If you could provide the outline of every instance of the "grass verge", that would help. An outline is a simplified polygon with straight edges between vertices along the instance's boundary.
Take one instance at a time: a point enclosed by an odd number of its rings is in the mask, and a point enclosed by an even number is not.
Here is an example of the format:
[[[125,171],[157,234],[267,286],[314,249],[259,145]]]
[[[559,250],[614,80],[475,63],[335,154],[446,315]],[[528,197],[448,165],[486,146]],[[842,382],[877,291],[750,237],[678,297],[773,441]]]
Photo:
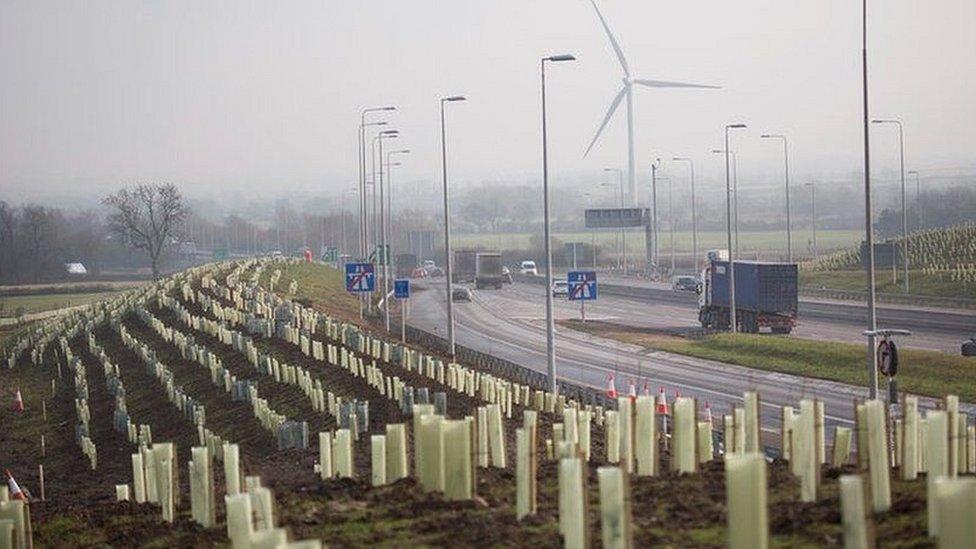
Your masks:
[[[12,317],[69,307],[87,304],[114,296],[118,292],[95,292],[93,293],[62,293],[0,297],[0,316]]]
[[[269,277],[277,268],[281,268],[282,274],[276,288],[280,293],[285,294],[291,281],[295,279],[298,283],[298,289],[294,298],[303,304],[323,311],[347,321],[359,321],[360,302],[357,296],[346,292],[345,287],[344,273],[325,265],[317,263],[292,263],[266,269],[265,277]],[[262,282],[267,283],[267,279],[263,277]]]
[[[597,321],[582,323],[577,320],[567,320],[559,323],[575,330],[652,349],[745,366],[762,370],[780,372],[842,382],[863,387],[868,383],[864,366],[865,350],[862,345],[801,339],[758,334],[717,334],[698,337],[683,337],[650,330]],[[932,351],[904,349],[899,351],[900,368],[897,378],[901,389],[912,393],[937,397],[947,394],[955,394],[967,402],[976,402],[976,360]]]
[[[921,271],[911,270],[909,275],[911,294],[955,298],[973,296],[976,291],[976,284],[952,279],[946,274],[928,274]],[[866,291],[866,278],[863,270],[840,270],[836,271],[800,271],[800,287],[814,289],[822,287],[833,290],[856,291]],[[876,288],[879,293],[903,294],[903,271],[898,271],[897,282],[893,279],[891,270],[887,268],[878,268],[876,275]]]

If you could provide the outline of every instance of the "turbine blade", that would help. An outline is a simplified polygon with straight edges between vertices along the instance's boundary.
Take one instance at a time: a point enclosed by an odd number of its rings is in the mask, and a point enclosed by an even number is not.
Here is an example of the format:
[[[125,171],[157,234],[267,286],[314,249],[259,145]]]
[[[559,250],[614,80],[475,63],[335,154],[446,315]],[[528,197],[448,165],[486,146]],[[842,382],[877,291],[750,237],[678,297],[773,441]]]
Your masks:
[[[717,86],[697,84],[665,81],[641,79],[633,79],[634,83],[649,87],[662,88],[690,88],[713,89],[720,89],[722,86]]]
[[[605,19],[597,6],[595,0],[591,0],[591,4],[592,4],[616,54],[623,70],[625,76],[629,78],[630,74],[628,65],[621,48],[612,33]]]
[[[613,114],[625,95],[628,89],[626,85],[621,89],[612,101],[606,114],[594,137],[584,153],[583,157],[586,157],[598,139],[602,132],[609,122]]]

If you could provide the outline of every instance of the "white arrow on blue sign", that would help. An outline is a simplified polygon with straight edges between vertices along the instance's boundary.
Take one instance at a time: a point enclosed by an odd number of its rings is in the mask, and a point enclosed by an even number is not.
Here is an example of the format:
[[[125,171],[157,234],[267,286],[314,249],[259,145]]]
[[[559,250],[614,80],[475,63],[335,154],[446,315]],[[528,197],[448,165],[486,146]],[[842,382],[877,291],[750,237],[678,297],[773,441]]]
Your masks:
[[[410,279],[396,279],[394,282],[394,297],[398,299],[410,299]]]
[[[574,301],[597,300],[597,283],[595,271],[572,271],[567,274],[568,296],[569,300]]]

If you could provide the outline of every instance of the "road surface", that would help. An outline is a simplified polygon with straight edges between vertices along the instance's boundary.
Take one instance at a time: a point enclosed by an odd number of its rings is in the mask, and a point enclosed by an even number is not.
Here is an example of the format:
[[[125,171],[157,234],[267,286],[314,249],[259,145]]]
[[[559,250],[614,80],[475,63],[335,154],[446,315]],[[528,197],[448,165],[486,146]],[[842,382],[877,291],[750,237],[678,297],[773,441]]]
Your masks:
[[[601,389],[607,388],[608,374],[615,374],[617,391],[625,394],[632,379],[640,391],[646,384],[654,395],[663,385],[671,401],[677,392],[707,402],[716,416],[729,412],[730,408],[741,404],[743,391],[758,390],[762,399],[761,415],[766,443],[779,439],[781,405],[797,405],[800,398],[818,398],[825,402],[829,438],[837,425],[853,426],[852,402],[856,398],[867,398],[866,389],[841,383],[771,372],[657,351],[646,351],[640,347],[560,328],[556,336],[557,370],[559,378]],[[539,285],[517,283],[500,290],[473,290],[473,302],[455,303],[456,335],[458,343],[542,372],[546,372],[546,348],[544,326],[544,296]],[[601,296],[600,301],[588,305],[588,318],[612,320],[634,325],[664,328],[693,327],[696,321],[687,308],[679,304],[649,304],[621,298]],[[446,336],[446,304],[443,279],[433,279],[416,283],[420,290],[413,295],[409,324],[441,336]],[[812,322],[797,333],[814,337],[820,332],[829,333],[838,339],[859,341],[859,328]],[[556,299],[556,320],[578,317],[578,305]],[[976,413],[976,406],[965,405],[969,413]],[[925,400],[922,407],[933,407],[932,401]],[[936,342],[941,340],[938,334],[930,336]]]

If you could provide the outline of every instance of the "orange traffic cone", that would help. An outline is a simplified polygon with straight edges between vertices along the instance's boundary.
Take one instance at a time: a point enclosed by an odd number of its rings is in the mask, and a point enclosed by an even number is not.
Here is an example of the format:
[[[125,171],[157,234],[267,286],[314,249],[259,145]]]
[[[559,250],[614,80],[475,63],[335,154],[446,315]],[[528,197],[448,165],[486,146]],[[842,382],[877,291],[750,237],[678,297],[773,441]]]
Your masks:
[[[642,391],[644,396],[650,396],[651,392],[650,394],[649,382],[645,381],[643,385]]]
[[[12,410],[19,412],[24,412],[24,406],[21,391],[17,389],[14,400],[12,406]]]
[[[632,399],[630,400],[635,400],[637,396],[637,393],[635,381],[632,378],[629,382],[629,391],[628,396]]]
[[[663,386],[660,386],[659,397],[657,405],[657,414],[662,415],[666,415],[669,413],[668,408],[668,404],[665,390]]]
[[[705,419],[710,425],[713,421],[713,417],[711,409],[709,404],[707,400],[705,403]]]
[[[5,470],[5,475],[6,473],[9,489],[9,497],[14,500],[26,500],[27,498],[9,470]]]
[[[618,393],[615,387],[615,382],[614,377],[611,373],[608,377],[608,389],[607,393],[609,398],[614,399],[618,398]]]

